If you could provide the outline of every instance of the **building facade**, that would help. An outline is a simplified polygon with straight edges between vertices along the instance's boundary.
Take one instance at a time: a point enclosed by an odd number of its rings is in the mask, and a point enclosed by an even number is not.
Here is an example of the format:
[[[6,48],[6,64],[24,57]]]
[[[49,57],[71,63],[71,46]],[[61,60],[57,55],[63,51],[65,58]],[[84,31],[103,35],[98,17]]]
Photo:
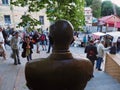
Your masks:
[[[29,13],[27,11],[27,7],[17,7],[15,6],[11,7],[10,2],[10,0],[0,0],[0,26],[5,27],[5,28],[9,26],[16,29],[17,30],[21,29],[22,31],[23,27],[19,28],[16,28],[16,26],[17,26],[20,21],[21,23],[21,19],[20,19],[22,15],[26,14],[24,13]],[[50,25],[49,19],[48,21],[47,18],[45,11],[46,13],[45,9],[42,9],[42,10],[38,12],[30,13],[31,17],[32,17],[38,20],[42,23],[41,25],[36,27],[36,29],[39,28],[43,29],[41,30],[46,30]]]
[[[92,13],[92,9],[90,7],[86,7],[84,8],[85,18],[85,22],[86,26],[92,26],[92,22],[93,18]]]

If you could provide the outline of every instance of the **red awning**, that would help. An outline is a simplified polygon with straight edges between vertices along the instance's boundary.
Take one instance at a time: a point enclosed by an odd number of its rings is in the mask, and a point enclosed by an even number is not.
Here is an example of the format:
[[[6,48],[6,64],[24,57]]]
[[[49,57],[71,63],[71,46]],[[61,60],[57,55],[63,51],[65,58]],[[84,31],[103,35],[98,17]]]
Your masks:
[[[120,22],[117,22],[115,27],[118,28],[120,28]]]
[[[107,24],[110,26],[114,27],[115,22],[116,24],[115,28],[116,27],[119,28],[120,26],[120,18],[118,16],[114,15],[109,15],[111,16],[106,16],[99,19],[99,23],[104,23],[104,25],[108,25]]]

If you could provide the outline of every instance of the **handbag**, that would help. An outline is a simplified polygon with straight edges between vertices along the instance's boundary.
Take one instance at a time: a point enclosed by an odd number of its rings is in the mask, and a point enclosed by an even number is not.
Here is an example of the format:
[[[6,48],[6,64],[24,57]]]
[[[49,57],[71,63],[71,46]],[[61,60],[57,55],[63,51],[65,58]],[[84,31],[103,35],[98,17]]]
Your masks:
[[[21,54],[21,55],[24,59],[26,56],[26,54],[24,50]]]

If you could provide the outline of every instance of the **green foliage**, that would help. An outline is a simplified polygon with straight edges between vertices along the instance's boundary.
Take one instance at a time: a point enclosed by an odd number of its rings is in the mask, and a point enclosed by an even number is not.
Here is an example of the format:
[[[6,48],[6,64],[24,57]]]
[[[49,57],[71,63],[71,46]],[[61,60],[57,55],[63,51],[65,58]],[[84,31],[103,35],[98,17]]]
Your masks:
[[[18,25],[18,27],[24,27],[29,31],[31,31],[35,29],[35,26],[40,25],[40,23],[37,19],[33,18],[28,14],[27,15],[23,15],[22,18],[21,16],[22,22],[21,21]]]
[[[120,17],[120,7],[116,6],[116,11],[118,16]]]
[[[114,4],[110,1],[104,1],[101,6],[101,16],[107,16],[113,14],[114,14],[113,5]],[[120,15],[120,6],[119,8],[116,4],[115,6],[116,12],[119,17]]]
[[[85,0],[86,2],[86,6],[88,7],[92,5],[93,0]]]
[[[113,14],[114,14],[113,9],[113,5],[111,1],[104,1],[101,6],[101,16],[107,16]]]
[[[13,5],[22,7],[27,6],[28,8],[28,12],[37,12],[44,8],[46,8],[46,13],[49,21],[50,20],[52,22],[53,22],[60,19],[65,19],[70,21],[73,25],[76,31],[77,30],[78,30],[79,27],[84,25],[85,18],[84,17],[84,0],[17,0],[15,1],[11,0],[11,2]],[[22,25],[24,24],[19,24]],[[22,17],[21,19],[23,19]],[[35,23],[34,25],[36,25]],[[24,20],[23,21],[24,23]]]
[[[101,15],[101,4],[102,4],[101,0],[93,0],[92,5],[93,15],[94,17],[99,18]]]

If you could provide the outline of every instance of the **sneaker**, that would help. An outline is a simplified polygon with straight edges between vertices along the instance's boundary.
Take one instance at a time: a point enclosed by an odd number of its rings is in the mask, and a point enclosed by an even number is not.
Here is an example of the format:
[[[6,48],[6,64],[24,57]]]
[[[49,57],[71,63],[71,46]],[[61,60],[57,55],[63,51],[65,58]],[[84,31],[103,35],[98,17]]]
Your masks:
[[[18,62],[18,64],[21,64],[21,62]]]
[[[98,69],[98,71],[102,71],[102,69]]]
[[[35,52],[38,53],[40,53],[40,51]]]
[[[14,65],[17,65],[17,63],[14,63]]]

